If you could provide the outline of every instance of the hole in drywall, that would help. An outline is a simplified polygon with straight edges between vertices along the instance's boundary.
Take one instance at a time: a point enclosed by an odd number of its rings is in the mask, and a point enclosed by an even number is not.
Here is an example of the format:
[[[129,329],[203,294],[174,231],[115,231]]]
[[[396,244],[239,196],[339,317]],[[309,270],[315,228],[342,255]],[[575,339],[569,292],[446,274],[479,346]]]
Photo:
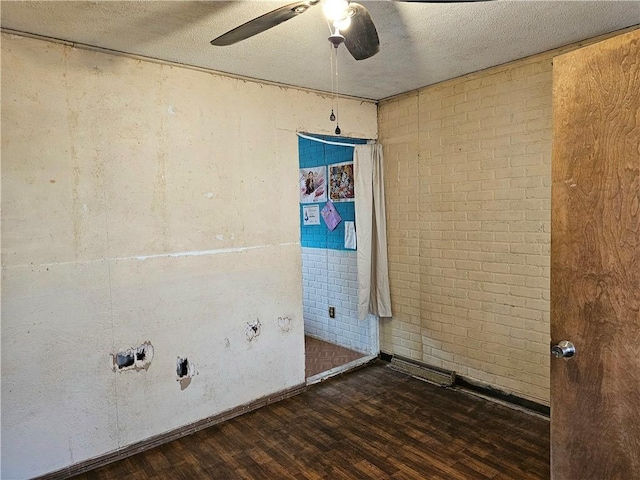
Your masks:
[[[196,369],[194,364],[190,362],[187,357],[178,357],[177,359],[176,368],[177,380],[180,384],[181,390],[186,389],[190,384],[193,378],[197,373]]]
[[[261,331],[261,324],[258,318],[256,321],[252,322],[248,322],[245,331],[248,341],[252,341],[258,337],[260,335]]]
[[[184,377],[188,375],[189,371],[189,365],[188,360],[189,359],[185,358],[183,359],[179,359],[177,365],[177,373],[178,377]]]
[[[143,369],[147,370],[150,366],[153,356],[153,347],[150,342],[147,341],[139,346],[120,350],[115,354],[110,354],[111,369],[114,371],[120,371],[133,370],[138,371]]]
[[[121,353],[118,353],[116,357],[116,361],[118,369],[126,368],[132,366],[135,362],[135,358],[133,354],[129,351]]]

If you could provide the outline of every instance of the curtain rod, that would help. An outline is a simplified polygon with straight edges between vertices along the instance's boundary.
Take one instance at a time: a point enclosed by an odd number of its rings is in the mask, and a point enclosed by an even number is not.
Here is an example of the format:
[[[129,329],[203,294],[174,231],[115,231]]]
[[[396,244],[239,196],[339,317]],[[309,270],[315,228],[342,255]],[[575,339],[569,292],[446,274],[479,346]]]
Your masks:
[[[306,135],[298,132],[296,132],[297,136],[306,139],[330,145],[348,147],[354,147],[360,144],[355,144],[345,143],[330,141],[311,136]]]

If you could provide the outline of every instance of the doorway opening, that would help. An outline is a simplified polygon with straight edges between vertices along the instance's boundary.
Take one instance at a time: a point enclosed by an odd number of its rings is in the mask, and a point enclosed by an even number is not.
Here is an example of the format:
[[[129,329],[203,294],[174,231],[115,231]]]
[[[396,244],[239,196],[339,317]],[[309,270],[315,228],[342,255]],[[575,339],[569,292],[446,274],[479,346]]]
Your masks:
[[[370,315],[364,320],[358,320],[357,303],[358,289],[357,266],[357,247],[351,239],[356,223],[353,183],[353,145],[366,143],[366,140],[318,135],[313,135],[313,139],[299,137],[300,221],[302,256],[303,304],[305,340],[306,373],[307,383],[313,383],[367,362],[376,357],[379,351],[377,316]]]

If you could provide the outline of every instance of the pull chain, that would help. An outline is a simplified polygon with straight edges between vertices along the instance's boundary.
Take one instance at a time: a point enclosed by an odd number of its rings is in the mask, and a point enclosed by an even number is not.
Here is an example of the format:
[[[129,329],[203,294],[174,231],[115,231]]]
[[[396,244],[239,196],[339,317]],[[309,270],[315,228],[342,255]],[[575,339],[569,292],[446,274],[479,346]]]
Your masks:
[[[333,57],[334,55],[333,50],[334,50],[333,46],[330,46],[330,57],[331,79],[331,88],[332,100],[332,104],[335,104],[335,97],[334,76],[334,62]],[[331,113],[329,118],[332,122],[336,120],[336,117],[334,113],[334,105],[332,105],[332,108]]]
[[[339,99],[338,95],[339,85],[338,81],[339,77],[338,70],[338,57],[337,59],[338,49],[334,47],[335,53],[335,82],[336,88],[335,86],[336,94],[334,95],[336,106],[336,123],[337,121],[335,132],[336,136],[341,134],[341,130],[339,126]]]

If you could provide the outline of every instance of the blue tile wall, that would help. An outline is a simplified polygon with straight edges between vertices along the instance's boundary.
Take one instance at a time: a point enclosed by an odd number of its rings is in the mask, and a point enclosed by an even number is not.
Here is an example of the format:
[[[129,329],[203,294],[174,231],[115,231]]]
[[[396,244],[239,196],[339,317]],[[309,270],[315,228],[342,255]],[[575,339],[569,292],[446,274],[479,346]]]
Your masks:
[[[344,221],[355,221],[355,209],[354,202],[335,202],[334,205],[342,220],[335,230],[331,233],[321,217],[321,225],[303,226],[303,211],[302,206],[307,204],[300,204],[301,247],[324,248],[335,250],[344,250]],[[329,145],[299,137],[299,162],[300,168],[308,168],[322,166],[326,166],[337,163],[352,161],[353,157],[353,148]],[[367,140],[328,136],[313,135],[317,138],[343,143],[358,144],[364,144]],[[326,202],[320,202],[319,207],[321,211]]]

